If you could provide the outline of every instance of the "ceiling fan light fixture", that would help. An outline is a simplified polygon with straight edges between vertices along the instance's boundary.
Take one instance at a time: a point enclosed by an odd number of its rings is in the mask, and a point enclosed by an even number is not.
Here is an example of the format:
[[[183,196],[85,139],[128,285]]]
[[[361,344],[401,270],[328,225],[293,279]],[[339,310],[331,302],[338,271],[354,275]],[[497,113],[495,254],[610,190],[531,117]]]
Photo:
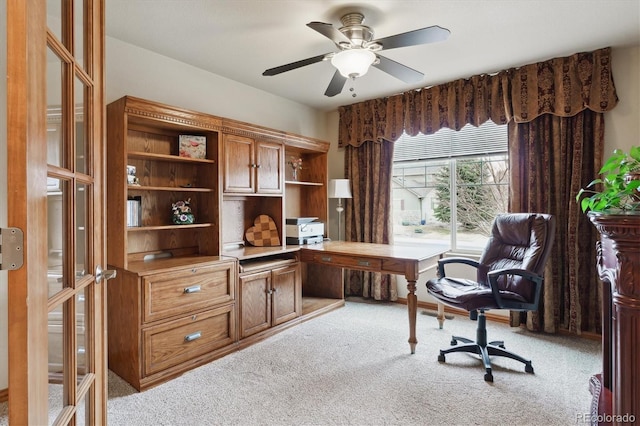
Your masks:
[[[367,73],[369,68],[376,60],[376,56],[372,51],[364,49],[353,49],[349,50],[344,50],[335,54],[331,59],[332,66],[336,67],[342,76],[349,78],[355,78],[363,76]]]

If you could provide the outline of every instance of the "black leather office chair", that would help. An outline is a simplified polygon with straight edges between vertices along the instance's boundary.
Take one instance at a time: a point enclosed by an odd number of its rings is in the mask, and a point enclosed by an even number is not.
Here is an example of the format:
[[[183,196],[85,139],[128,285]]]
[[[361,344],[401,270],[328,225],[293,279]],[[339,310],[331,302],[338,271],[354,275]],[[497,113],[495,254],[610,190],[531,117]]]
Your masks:
[[[525,363],[525,372],[534,373],[531,361],[506,350],[503,341],[487,342],[486,320],[485,311],[491,309],[505,309],[517,311],[528,311],[537,310],[543,283],[544,267],[552,247],[555,233],[555,218],[547,214],[527,213],[499,214],[494,221],[490,237],[479,261],[460,257],[440,259],[438,263],[438,278],[429,280],[426,284],[429,293],[446,305],[469,310],[471,319],[478,320],[476,341],[461,337],[453,336],[451,342],[452,348],[440,350],[439,361],[445,363],[445,354],[456,352],[465,352],[481,355],[486,372],[484,378],[488,383],[493,381],[490,356],[503,356]],[[473,266],[477,269],[477,281],[448,277],[445,272],[445,264],[460,263]],[[465,343],[457,346],[458,341]]]

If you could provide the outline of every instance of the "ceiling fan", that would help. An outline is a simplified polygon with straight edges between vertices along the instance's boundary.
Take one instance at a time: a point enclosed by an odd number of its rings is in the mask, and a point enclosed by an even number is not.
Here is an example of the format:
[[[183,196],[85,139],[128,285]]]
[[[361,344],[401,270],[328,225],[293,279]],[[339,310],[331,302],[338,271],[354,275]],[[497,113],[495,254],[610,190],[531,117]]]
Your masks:
[[[363,25],[365,15],[355,12],[344,15],[341,19],[342,27],[336,30],[331,24],[320,22],[311,22],[306,25],[333,41],[338,48],[339,52],[331,52],[265,70],[262,75],[271,76],[326,60],[330,60],[333,66],[337,69],[324,94],[329,97],[335,96],[341,92],[348,78],[354,79],[362,76],[373,66],[407,83],[417,83],[423,78],[423,73],[380,55],[380,51],[447,40],[450,30],[437,26],[432,26],[373,40],[374,32],[370,27]]]

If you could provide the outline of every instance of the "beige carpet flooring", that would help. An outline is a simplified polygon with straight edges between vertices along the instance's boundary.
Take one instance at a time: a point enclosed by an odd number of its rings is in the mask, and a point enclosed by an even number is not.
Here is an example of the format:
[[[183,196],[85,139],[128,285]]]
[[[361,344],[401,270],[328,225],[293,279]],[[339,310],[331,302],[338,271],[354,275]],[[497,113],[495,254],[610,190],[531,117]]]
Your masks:
[[[299,325],[257,344],[191,371],[171,381],[141,393],[137,392],[113,373],[109,374],[108,421],[110,425],[458,425],[563,425],[580,423],[589,410],[588,378],[600,370],[600,343],[575,337],[537,334],[495,323],[488,323],[489,340],[504,339],[507,348],[532,359],[536,374],[526,374],[521,364],[509,359],[494,358],[494,384],[483,381],[484,370],[478,359],[469,354],[449,354],[445,364],[437,362],[438,349],[448,347],[451,334],[474,338],[476,323],[460,315],[446,322],[444,330],[439,330],[435,317],[419,314],[417,326],[418,342],[416,354],[410,355],[408,343],[408,319],[405,305],[377,304],[348,301],[345,307]],[[6,404],[0,404],[0,424],[6,424]]]

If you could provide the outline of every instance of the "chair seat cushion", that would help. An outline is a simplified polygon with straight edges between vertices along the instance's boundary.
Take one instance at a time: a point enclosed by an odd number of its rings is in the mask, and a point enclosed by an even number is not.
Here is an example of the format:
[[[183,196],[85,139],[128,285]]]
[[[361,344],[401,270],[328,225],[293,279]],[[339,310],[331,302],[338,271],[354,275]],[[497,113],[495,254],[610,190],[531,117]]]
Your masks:
[[[494,298],[490,287],[478,283],[472,280],[457,278],[446,277],[442,278],[429,280],[426,285],[429,293],[443,303],[454,307],[458,307],[470,311],[480,309],[498,309],[500,308]],[[514,292],[501,290],[500,294],[504,301],[510,301],[528,302],[525,298]]]

